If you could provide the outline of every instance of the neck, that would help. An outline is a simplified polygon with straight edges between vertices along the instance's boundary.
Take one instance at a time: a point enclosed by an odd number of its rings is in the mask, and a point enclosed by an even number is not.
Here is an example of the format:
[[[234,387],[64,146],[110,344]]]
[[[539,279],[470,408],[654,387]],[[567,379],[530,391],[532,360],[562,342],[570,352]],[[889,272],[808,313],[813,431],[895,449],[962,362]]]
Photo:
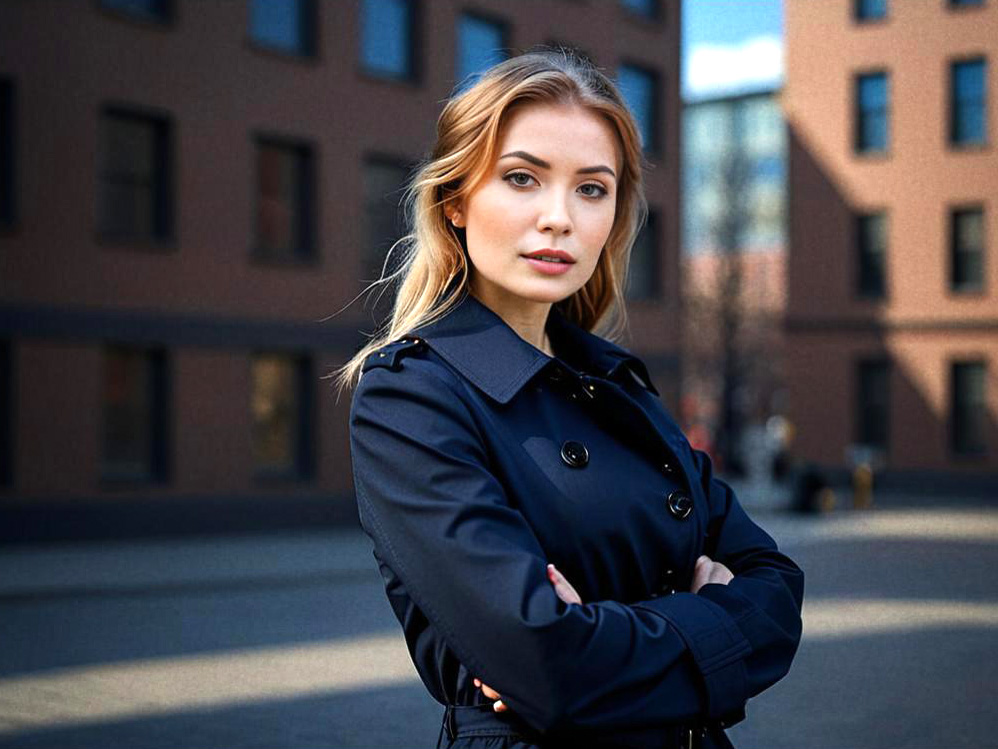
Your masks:
[[[472,283],[469,290],[478,300],[494,312],[523,339],[549,356],[554,356],[545,328],[552,302],[534,302],[493,290],[481,288]]]

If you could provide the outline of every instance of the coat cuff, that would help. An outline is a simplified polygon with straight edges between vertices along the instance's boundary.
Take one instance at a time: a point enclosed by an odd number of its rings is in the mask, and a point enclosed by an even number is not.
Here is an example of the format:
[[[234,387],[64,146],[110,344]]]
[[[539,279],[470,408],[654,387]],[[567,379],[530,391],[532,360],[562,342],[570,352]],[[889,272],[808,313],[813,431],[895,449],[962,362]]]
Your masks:
[[[715,720],[740,712],[748,699],[744,659],[751,651],[751,645],[730,615],[719,605],[697,594],[682,592],[645,601],[634,606],[655,612],[667,620],[684,641],[694,660],[703,679],[707,697],[707,717]]]

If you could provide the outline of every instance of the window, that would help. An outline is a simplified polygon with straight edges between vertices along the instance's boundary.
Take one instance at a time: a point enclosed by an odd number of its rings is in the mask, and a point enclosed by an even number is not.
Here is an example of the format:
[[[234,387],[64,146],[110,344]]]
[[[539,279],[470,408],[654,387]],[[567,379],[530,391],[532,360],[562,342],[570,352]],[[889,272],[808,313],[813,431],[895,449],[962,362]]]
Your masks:
[[[314,465],[312,414],[312,370],[310,357],[279,353],[261,353],[253,355],[251,365],[252,387],[251,402],[253,458],[258,477],[267,477],[304,479],[312,477]]]
[[[162,349],[110,345],[105,349],[104,378],[104,433],[103,474],[105,479],[148,480],[164,481],[167,473],[166,461],[168,406],[166,355]]]
[[[7,340],[0,340],[0,486],[10,486],[12,482],[13,464],[13,388],[11,343]]]
[[[172,12],[172,0],[99,0],[99,4],[103,8],[138,19],[160,23],[168,22],[171,18]]]
[[[317,23],[315,0],[251,0],[249,6],[249,35],[253,43],[264,48],[288,54],[309,57],[316,53],[315,30]]]
[[[371,279],[380,277],[388,251],[406,232],[401,204],[410,170],[401,161],[380,157],[373,157],[365,160],[363,179],[366,227],[366,241],[363,272],[370,274]],[[396,268],[402,254],[397,247],[392,256],[389,272]]]
[[[107,106],[102,115],[102,130],[98,200],[98,231],[105,240],[128,242],[160,242],[172,239],[173,229],[172,160],[171,125],[165,118],[137,113]]]
[[[14,86],[12,80],[0,77],[0,228],[9,228],[14,225],[16,217],[16,170],[15,157],[16,153],[15,136]]]
[[[978,455],[984,453],[986,448],[987,405],[986,400],[986,367],[983,361],[953,362],[951,373],[951,444],[954,452],[961,455]]]
[[[977,59],[951,63],[950,108],[950,143],[955,146],[982,145],[986,143],[986,65],[984,59]]]
[[[856,99],[856,121],[855,144],[857,152],[864,153],[886,152],[889,144],[889,81],[888,74],[884,72],[875,72],[857,76],[855,93]]]
[[[646,153],[657,153],[661,146],[658,135],[659,114],[656,103],[658,99],[657,95],[658,81],[655,73],[635,66],[623,65],[618,70],[618,87],[637,120],[643,143],[643,147]]]
[[[952,8],[973,7],[982,6],[985,4],[985,0],[948,0],[948,5]]]
[[[457,80],[457,92],[474,84],[479,74],[509,57],[506,47],[507,28],[505,24],[476,15],[465,13],[460,16],[458,24],[457,58],[455,68]]]
[[[401,79],[414,79],[416,55],[414,45],[415,8],[411,0],[364,0],[361,7],[361,45],[362,63],[364,70],[377,76]]]
[[[984,277],[983,261],[984,257],[984,219],[983,208],[972,208],[953,210],[950,217],[951,266],[950,270],[951,290],[956,291],[983,291]]]
[[[657,298],[659,293],[658,212],[650,209],[647,222],[640,231],[635,241],[632,251],[626,287],[626,299],[631,300],[649,300]]]
[[[660,6],[660,0],[619,0],[620,4],[625,8],[636,15],[651,19],[655,19],[659,18],[661,9]]]
[[[857,283],[858,293],[864,297],[878,299],[885,297],[886,289],[887,220],[884,212],[859,215],[856,219],[856,237],[858,261],[858,274]]]
[[[859,444],[875,447],[885,451],[888,447],[890,419],[890,396],[889,387],[890,365],[886,360],[861,360],[858,364],[857,388],[856,439]]]
[[[857,22],[866,22],[886,19],[888,10],[887,5],[888,0],[854,0],[854,17]]]
[[[253,253],[257,258],[282,262],[313,260],[316,254],[315,247],[313,208],[314,204],[314,174],[312,150],[309,146],[258,136],[256,143],[257,157],[257,197],[255,223],[255,245]]]

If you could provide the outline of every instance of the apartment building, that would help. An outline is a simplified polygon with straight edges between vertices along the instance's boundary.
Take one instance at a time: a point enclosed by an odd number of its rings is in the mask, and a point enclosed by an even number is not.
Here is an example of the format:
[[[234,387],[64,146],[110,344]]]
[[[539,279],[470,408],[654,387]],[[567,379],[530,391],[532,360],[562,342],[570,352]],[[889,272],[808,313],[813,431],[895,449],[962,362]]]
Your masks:
[[[882,468],[884,480],[913,488],[974,489],[998,497],[998,130],[998,4],[993,0],[828,0],[788,0],[785,4],[786,78],[782,99],[789,130],[789,242],[787,320],[787,371],[796,453],[807,461],[833,469],[846,469],[856,460],[871,457]]]
[[[249,527],[257,522],[299,524],[355,517],[347,437],[348,398],[336,399],[325,374],[351,356],[374,330],[388,305],[353,301],[380,272],[387,248],[404,232],[398,207],[405,179],[428,153],[442,102],[492,63],[541,43],[563,44],[586,54],[618,80],[638,118],[652,170],[647,179],[651,218],[638,243],[629,290],[632,336],[625,343],[646,359],[665,398],[675,405],[678,344],[679,0],[504,2],[500,0],[253,0],[209,3],[192,0],[36,0],[0,4],[0,529],[6,539],[95,533],[154,532],[212,522],[220,528]]]

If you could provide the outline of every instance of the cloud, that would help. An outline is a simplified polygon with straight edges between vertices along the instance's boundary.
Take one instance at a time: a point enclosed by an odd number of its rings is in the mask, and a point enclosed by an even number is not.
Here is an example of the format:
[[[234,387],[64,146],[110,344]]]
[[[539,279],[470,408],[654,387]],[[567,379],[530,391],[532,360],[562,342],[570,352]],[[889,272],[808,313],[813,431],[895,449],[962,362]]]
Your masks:
[[[783,74],[783,45],[779,36],[771,35],[753,37],[739,44],[726,45],[706,44],[695,45],[690,51],[685,94],[699,96],[716,93],[725,93],[740,89],[760,88],[781,83]]]

